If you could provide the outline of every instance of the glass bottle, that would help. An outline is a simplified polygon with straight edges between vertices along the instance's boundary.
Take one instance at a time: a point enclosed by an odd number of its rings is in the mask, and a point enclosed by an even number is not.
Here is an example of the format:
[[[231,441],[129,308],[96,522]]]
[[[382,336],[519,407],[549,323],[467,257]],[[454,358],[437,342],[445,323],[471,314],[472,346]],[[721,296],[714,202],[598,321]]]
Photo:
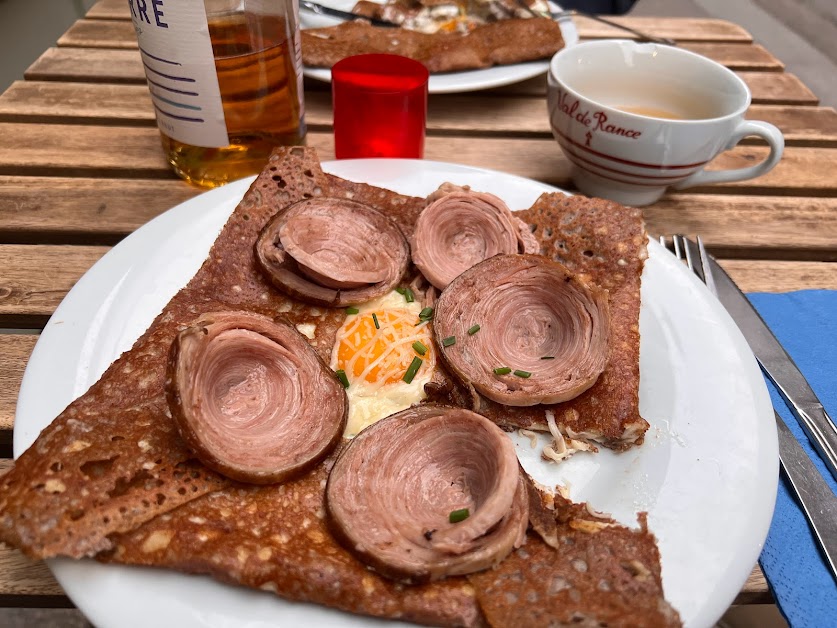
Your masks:
[[[306,132],[302,83],[302,71],[297,0],[128,0],[166,157],[180,177],[200,186],[213,187],[259,172],[274,146],[304,144]]]

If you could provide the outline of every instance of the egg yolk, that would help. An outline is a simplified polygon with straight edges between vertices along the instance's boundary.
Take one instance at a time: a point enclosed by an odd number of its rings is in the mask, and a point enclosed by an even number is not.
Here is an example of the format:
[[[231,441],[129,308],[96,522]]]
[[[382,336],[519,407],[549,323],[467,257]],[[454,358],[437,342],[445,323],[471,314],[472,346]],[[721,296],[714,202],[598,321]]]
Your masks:
[[[363,380],[370,383],[396,383],[401,381],[414,357],[419,356],[423,360],[430,360],[432,348],[429,329],[426,322],[417,326],[418,320],[416,313],[405,309],[392,309],[374,312],[378,322],[377,328],[372,312],[361,313],[348,320],[341,331],[337,353],[337,368],[345,371],[350,381]],[[425,355],[420,355],[412,345],[419,341],[426,349]]]

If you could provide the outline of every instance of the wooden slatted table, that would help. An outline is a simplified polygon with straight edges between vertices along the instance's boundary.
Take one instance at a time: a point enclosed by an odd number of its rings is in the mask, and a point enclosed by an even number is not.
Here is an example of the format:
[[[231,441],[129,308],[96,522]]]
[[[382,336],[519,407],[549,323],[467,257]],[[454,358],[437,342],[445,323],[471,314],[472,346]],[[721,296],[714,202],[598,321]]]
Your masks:
[[[27,70],[24,81],[15,82],[0,98],[0,425],[1,471],[10,467],[14,407],[23,371],[40,329],[77,279],[114,244],[153,217],[200,192],[176,178],[164,158],[125,0],[101,0]],[[759,179],[669,195],[644,211],[651,234],[701,234],[734,278],[746,291],[787,291],[806,288],[837,288],[837,178],[832,167],[837,159],[837,111],[818,105],[816,96],[740,26],[716,19],[623,18],[623,23],[659,36],[675,38],[680,46],[711,57],[739,73],[755,96],[749,117],[771,121],[783,130],[787,144],[783,160],[771,173]],[[569,165],[549,133],[543,76],[519,84],[473,94],[431,96],[425,157],[502,170],[570,189]],[[16,551],[0,547],[0,606],[65,607],[72,605],[43,563],[30,561]],[[310,145],[317,147],[323,160],[333,158],[329,86],[307,81],[305,95]],[[740,167],[761,159],[768,149],[754,139],[720,156],[712,167]],[[772,601],[763,576],[757,566],[735,602],[742,604]],[[576,20],[582,40],[626,35],[622,32],[589,20]]]

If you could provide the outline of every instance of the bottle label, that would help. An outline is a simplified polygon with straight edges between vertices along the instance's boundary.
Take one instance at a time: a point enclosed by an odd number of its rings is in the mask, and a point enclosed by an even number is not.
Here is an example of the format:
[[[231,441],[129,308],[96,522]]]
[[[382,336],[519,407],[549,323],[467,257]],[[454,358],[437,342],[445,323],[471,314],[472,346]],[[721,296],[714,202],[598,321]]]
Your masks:
[[[168,137],[189,145],[204,147],[220,147],[229,145],[229,141],[206,14],[203,1],[163,0],[128,0],[132,21],[136,31],[141,55],[159,128]]]

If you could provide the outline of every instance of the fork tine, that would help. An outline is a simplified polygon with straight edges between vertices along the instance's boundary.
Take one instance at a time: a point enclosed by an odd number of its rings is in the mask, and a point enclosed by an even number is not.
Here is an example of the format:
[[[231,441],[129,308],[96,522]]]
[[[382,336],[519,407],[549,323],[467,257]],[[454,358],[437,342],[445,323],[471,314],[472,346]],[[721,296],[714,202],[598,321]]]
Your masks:
[[[674,253],[677,258],[681,260],[685,260],[683,249],[682,236],[678,234],[674,234],[672,237],[672,241]]]
[[[706,283],[706,275],[704,272],[705,265],[698,246],[693,242],[681,234],[675,234],[671,236],[672,240],[673,251],[676,257],[681,261],[685,261],[690,271],[694,273],[702,282]],[[705,248],[702,254],[706,255]],[[661,237],[662,242],[665,237]]]
[[[705,270],[709,268],[708,261],[709,256],[699,235],[697,238],[697,244],[681,234],[673,234],[671,237],[671,249],[674,255],[681,261],[685,261],[689,269],[704,283],[708,281],[714,285],[713,279],[710,273]],[[660,243],[667,248],[667,239],[664,235],[659,237]]]
[[[684,248],[688,267],[701,281],[705,283],[705,277],[703,267],[698,248],[693,242],[684,236],[681,235],[682,244]]]
[[[697,243],[703,274],[702,279],[713,294],[717,295],[717,291],[713,276],[709,262],[710,257],[706,250],[702,240],[700,236],[697,236]]]

